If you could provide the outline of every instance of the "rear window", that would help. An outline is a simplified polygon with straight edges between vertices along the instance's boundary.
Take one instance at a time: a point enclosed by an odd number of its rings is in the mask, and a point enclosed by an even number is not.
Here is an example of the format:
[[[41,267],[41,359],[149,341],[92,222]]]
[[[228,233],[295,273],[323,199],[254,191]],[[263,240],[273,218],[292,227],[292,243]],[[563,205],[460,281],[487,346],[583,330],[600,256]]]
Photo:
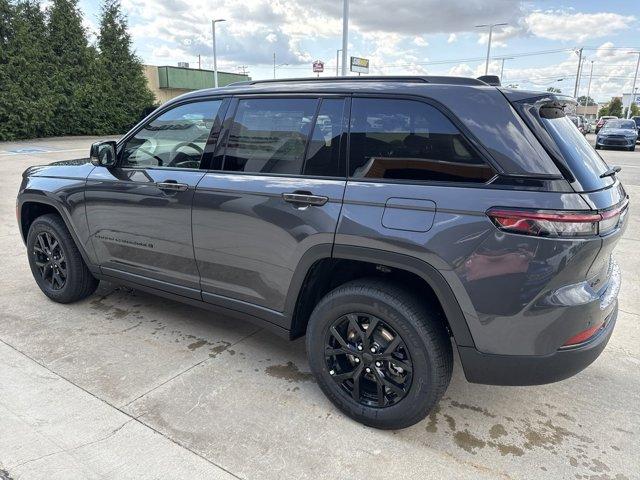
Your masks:
[[[613,183],[612,177],[600,178],[601,174],[608,170],[607,165],[568,117],[564,116],[557,118],[542,118],[542,123],[558,147],[569,169],[581,186],[583,191],[589,191],[601,189]]]
[[[559,101],[549,101],[546,97],[515,102],[516,108],[556,162],[567,178],[573,177],[572,186],[574,190],[587,192],[599,190],[612,185],[615,181],[614,176],[599,177],[608,170],[608,166],[573,123],[569,116],[565,114],[565,108],[569,110],[575,105]]]

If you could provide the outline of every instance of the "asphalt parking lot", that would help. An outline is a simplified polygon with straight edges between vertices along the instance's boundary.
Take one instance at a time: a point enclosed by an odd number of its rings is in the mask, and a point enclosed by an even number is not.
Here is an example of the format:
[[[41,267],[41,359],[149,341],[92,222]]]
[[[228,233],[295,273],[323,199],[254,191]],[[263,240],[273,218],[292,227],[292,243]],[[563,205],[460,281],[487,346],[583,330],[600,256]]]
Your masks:
[[[379,431],[363,426],[341,415],[325,398],[309,373],[303,339],[290,343],[252,325],[218,317],[209,312],[103,282],[95,295],[79,303],[61,306],[46,299],[32,279],[15,218],[15,199],[23,169],[30,165],[86,156],[91,137],[0,144],[0,250],[3,258],[0,285],[0,480],[15,479],[169,478],[272,479],[291,478],[514,479],[559,478],[604,480],[640,478],[640,211],[633,203],[640,190],[640,147],[637,152],[601,151],[608,164],[622,166],[621,178],[632,199],[629,226],[615,253],[623,272],[619,321],[607,349],[589,369],[564,382],[538,387],[496,387],[468,384],[458,364],[445,397],[428,419],[403,431]]]

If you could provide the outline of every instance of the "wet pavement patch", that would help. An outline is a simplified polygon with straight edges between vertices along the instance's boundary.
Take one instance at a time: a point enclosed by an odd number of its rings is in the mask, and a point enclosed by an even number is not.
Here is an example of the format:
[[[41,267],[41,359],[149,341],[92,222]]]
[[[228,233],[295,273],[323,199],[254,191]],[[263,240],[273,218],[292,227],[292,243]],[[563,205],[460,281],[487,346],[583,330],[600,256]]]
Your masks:
[[[268,375],[277,378],[286,380],[290,382],[296,383],[300,382],[313,381],[313,376],[311,373],[301,372],[293,362],[288,362],[284,365],[274,365],[266,367],[265,372]]]

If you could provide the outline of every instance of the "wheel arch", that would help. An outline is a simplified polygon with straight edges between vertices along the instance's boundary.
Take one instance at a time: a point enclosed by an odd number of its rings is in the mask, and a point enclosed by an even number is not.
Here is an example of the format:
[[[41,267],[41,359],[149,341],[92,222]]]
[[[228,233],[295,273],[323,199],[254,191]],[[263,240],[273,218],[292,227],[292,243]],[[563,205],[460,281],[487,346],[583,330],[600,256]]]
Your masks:
[[[458,345],[475,347],[465,316],[451,287],[441,273],[433,266],[417,258],[397,253],[363,247],[340,245],[328,245],[321,248],[315,247],[305,254],[294,274],[287,298],[285,314],[291,319],[290,332],[291,339],[304,335],[309,316],[318,300],[326,293],[337,285],[332,284],[337,265],[342,261],[356,262],[363,269],[358,272],[351,272],[352,278],[346,277],[345,281],[367,275],[378,274],[386,267],[402,274],[418,279],[433,292],[434,299],[439,303],[450,331]]]
[[[17,217],[20,229],[20,233],[24,243],[26,244],[28,232],[31,225],[38,217],[47,214],[56,214],[61,217],[74,241],[85,263],[90,270],[94,271],[93,263],[85,248],[85,246],[79,239],[67,212],[63,207],[62,203],[51,197],[43,194],[29,193],[20,195],[17,206]]]

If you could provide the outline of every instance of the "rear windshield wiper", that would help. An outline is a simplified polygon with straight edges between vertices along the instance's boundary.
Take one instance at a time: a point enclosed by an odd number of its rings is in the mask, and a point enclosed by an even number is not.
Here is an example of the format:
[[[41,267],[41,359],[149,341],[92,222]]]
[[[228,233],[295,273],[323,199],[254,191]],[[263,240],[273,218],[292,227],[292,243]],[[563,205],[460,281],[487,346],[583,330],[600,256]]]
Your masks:
[[[612,176],[617,173],[621,171],[621,167],[619,166],[613,166],[600,175],[600,178],[604,178],[610,176]]]

